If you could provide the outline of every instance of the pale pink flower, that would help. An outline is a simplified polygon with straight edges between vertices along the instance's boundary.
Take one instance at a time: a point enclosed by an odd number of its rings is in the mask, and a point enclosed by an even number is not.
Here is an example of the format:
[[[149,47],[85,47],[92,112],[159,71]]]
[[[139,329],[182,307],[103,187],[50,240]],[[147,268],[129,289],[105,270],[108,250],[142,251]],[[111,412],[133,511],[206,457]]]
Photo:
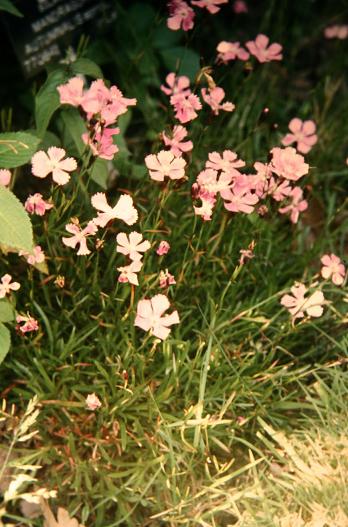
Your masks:
[[[186,76],[178,76],[172,72],[166,76],[166,82],[168,86],[162,85],[160,87],[163,92],[167,95],[171,95],[180,94],[186,95],[190,94],[190,79]]]
[[[322,256],[321,261],[323,265],[321,270],[321,274],[324,279],[328,279],[330,278],[335,285],[339,286],[343,284],[345,276],[345,267],[342,262],[340,258],[335,255],[336,254],[331,253],[331,255],[326,254]]]
[[[297,318],[303,318],[305,313],[310,317],[320,317],[323,312],[323,305],[325,301],[324,295],[320,290],[305,298],[305,296],[308,290],[304,284],[300,283],[295,283],[295,285],[291,287],[291,292],[293,296],[287,294],[282,297],[280,301],[281,304],[288,309],[294,320]]]
[[[18,325],[16,327],[17,330],[24,334],[28,332],[37,331],[39,328],[38,321],[32,317],[28,314],[26,315],[17,315],[16,317],[16,321]],[[23,323],[22,327],[20,324]]]
[[[44,262],[46,257],[40,245],[36,245],[38,246],[35,246],[32,253],[25,251],[21,251],[19,252],[19,256],[24,256],[26,260],[30,265],[34,265],[39,264]]]
[[[9,170],[5,169],[0,169],[0,185],[7,186],[10,184],[11,178],[11,173]]]
[[[98,229],[96,225],[93,221],[89,221],[87,225],[83,230],[80,226],[74,223],[70,223],[65,226],[66,231],[74,236],[68,237],[63,237],[62,242],[68,247],[75,249],[78,244],[79,248],[76,255],[87,255],[91,253],[87,246],[87,237],[95,235]]]
[[[133,106],[137,102],[135,98],[125,98],[120,90],[115,86],[107,87],[102,79],[97,79],[84,94],[81,104],[82,108],[87,114],[88,119],[90,119],[97,114],[103,122],[105,126],[107,126],[115,122],[118,117],[126,112],[129,106]]]
[[[195,14],[192,8],[188,5],[186,1],[182,0],[173,0],[168,3],[170,16],[167,20],[167,24],[168,28],[175,31],[181,28],[185,31],[192,29],[194,25],[194,20]]]
[[[224,200],[224,205],[226,209],[232,212],[243,212],[247,214],[252,213],[254,209],[254,205],[259,201],[258,196],[250,191],[247,187],[235,187],[232,189],[228,189],[221,192],[221,195]]]
[[[7,295],[11,293],[11,291],[16,291],[20,288],[20,284],[17,282],[12,282],[12,276],[8,274],[6,274],[1,277],[0,290],[0,298],[4,298]]]
[[[170,151],[161,150],[158,154],[151,154],[145,157],[145,163],[149,170],[150,176],[153,180],[160,181],[164,181],[164,177],[168,177],[173,180],[180,179],[185,177],[185,170],[186,162],[183,158],[179,157],[175,157],[173,153]]]
[[[82,139],[84,143],[89,145],[92,151],[94,156],[104,159],[108,160],[112,160],[114,156],[119,150],[118,146],[113,142],[113,136],[120,133],[120,128],[104,128],[102,132],[96,132],[92,138],[88,132],[82,134]]]
[[[172,136],[171,138],[166,135],[165,132],[162,132],[162,138],[164,142],[165,146],[169,146],[171,151],[175,157],[181,157],[182,153],[191,151],[193,149],[193,145],[192,141],[182,141],[188,134],[186,128],[180,125],[176,125],[173,129]]]
[[[122,92],[115,86],[111,86],[109,90],[109,94],[108,103],[101,111],[101,117],[105,124],[107,126],[115,122],[117,118],[127,112],[129,106],[134,106],[137,102],[137,98],[128,98],[124,97]]]
[[[325,27],[324,34],[327,39],[337,38],[340,39],[344,39],[348,38],[348,25],[333,25],[326,28]]]
[[[222,155],[217,152],[213,152],[209,153],[208,157],[209,159],[206,163],[206,168],[211,168],[215,170],[220,170],[227,173],[237,176],[239,173],[239,171],[235,169],[246,166],[244,160],[238,159],[238,154],[230,150],[224,150]]]
[[[33,195],[29,195],[25,203],[25,208],[28,213],[37,215],[42,216],[47,212],[45,211],[52,209],[53,205],[45,201],[40,193],[36,193]]]
[[[92,411],[94,411],[101,407],[103,405],[102,404],[98,397],[95,393],[91,393],[93,394],[88,394],[88,395],[85,400],[87,408]]]
[[[121,195],[115,206],[111,207],[107,202],[105,193],[100,192],[93,195],[91,199],[91,204],[98,212],[98,216],[93,220],[96,225],[100,227],[104,227],[111,221],[115,219],[123,220],[127,225],[132,225],[138,220],[138,214],[136,209],[134,206],[132,197],[126,194]]]
[[[275,182],[275,179],[272,177],[269,182],[267,193],[272,196],[274,200],[279,202],[284,200],[287,197],[289,197],[292,191],[292,187],[290,185],[288,180],[283,180],[280,184]]]
[[[197,183],[206,190],[210,193],[216,194],[231,187],[233,179],[233,175],[231,173],[223,172],[221,173],[218,179],[218,171],[211,169],[207,169],[200,172],[197,178]]]
[[[244,265],[246,261],[251,259],[254,258],[254,251],[256,244],[254,240],[249,244],[247,249],[242,249],[239,251],[241,255],[239,262],[239,265]]]
[[[263,34],[259,34],[254,41],[249,41],[245,44],[251,54],[256,57],[258,61],[262,63],[269,62],[275,60],[282,60],[282,46],[278,43],[274,43],[267,47],[269,43],[269,38]]]
[[[69,80],[66,84],[58,86],[57,89],[59,93],[60,97],[60,104],[68,104],[76,107],[80,105],[82,101],[84,96],[83,91],[84,82],[83,78],[79,77],[74,77]]]
[[[200,207],[196,206],[193,207],[195,215],[200,216],[201,216],[204,221],[210,221],[213,211],[214,207],[216,203],[216,199],[211,196],[207,199],[201,196],[201,205]]]
[[[231,112],[235,109],[235,105],[231,102],[227,101],[223,103],[222,102],[225,96],[225,91],[220,87],[215,87],[211,89],[202,88],[201,92],[203,99],[212,109],[214,114],[218,115],[220,110],[224,111]]]
[[[197,6],[201,8],[206,8],[211,14],[215,14],[220,11],[220,9],[219,5],[228,3],[229,0],[191,0],[191,4]]]
[[[143,242],[143,236],[139,233],[134,231],[129,234],[129,238],[124,232],[119,233],[116,238],[117,244],[116,251],[123,254],[127,256],[128,255],[131,260],[136,261],[140,261],[143,255],[146,251],[150,249],[151,245],[149,241],[145,240]]]
[[[253,186],[258,197],[264,197],[268,191],[269,187],[269,183],[272,175],[271,167],[267,164],[259,162],[254,162],[254,168],[256,169],[257,173],[248,177],[252,178]],[[289,191],[291,190],[289,187]]]
[[[121,283],[126,283],[128,282],[134,285],[139,285],[137,274],[141,269],[143,264],[141,260],[135,260],[137,261],[132,261],[129,265],[121,267],[116,268],[120,273],[118,280]]]
[[[290,191],[289,197],[292,198],[292,202],[287,206],[280,208],[279,211],[282,214],[286,214],[290,213],[290,218],[292,223],[297,223],[299,216],[299,214],[308,208],[308,202],[302,199],[303,197],[303,190],[299,187],[295,187]]]
[[[298,118],[293,118],[289,124],[289,128],[292,133],[288,133],[281,141],[284,146],[288,146],[297,141],[297,149],[299,153],[305,154],[309,152],[313,146],[317,143],[318,137],[315,132],[316,132],[316,127],[315,122],[311,120],[303,121]]]
[[[164,294],[159,294],[150,299],[144,299],[139,301],[137,307],[137,313],[134,324],[135,326],[139,327],[145,331],[150,331],[152,335],[162,340],[166,339],[171,331],[170,326],[174,324],[178,324],[180,322],[178,313],[175,309],[170,315],[164,315],[164,312],[171,306],[168,299]]]
[[[240,42],[235,42],[221,41],[216,48],[218,53],[217,60],[227,64],[229,61],[239,59],[245,61],[249,59],[249,53],[245,49],[241,47]]]
[[[277,175],[289,180],[296,181],[309,172],[309,165],[304,162],[304,157],[297,153],[295,149],[291,147],[287,147],[283,149],[278,147],[276,147],[271,150],[272,157],[271,164],[272,171],[277,174]]]
[[[198,116],[197,111],[201,109],[202,105],[198,96],[192,93],[186,95],[180,94],[171,95],[170,102],[173,106],[175,110],[175,117],[182,123],[186,123],[193,120]]]
[[[69,158],[63,159],[67,153],[64,149],[55,147],[50,147],[47,152],[39,151],[35,153],[31,160],[32,166],[32,174],[37,177],[41,178],[45,178],[51,173],[54,181],[59,185],[64,185],[70,180],[70,176],[69,172],[76,170],[77,164],[74,158]]]
[[[247,13],[248,12],[248,8],[246,2],[243,0],[235,0],[232,7],[235,14]]]
[[[168,269],[167,269],[164,271],[161,270],[159,276],[159,286],[162,288],[166,288],[172,285],[176,284],[176,282],[174,276],[169,273]]]
[[[170,244],[167,241],[163,240],[159,243],[158,249],[157,247],[156,251],[157,255],[161,256],[165,255],[169,252],[170,248]]]

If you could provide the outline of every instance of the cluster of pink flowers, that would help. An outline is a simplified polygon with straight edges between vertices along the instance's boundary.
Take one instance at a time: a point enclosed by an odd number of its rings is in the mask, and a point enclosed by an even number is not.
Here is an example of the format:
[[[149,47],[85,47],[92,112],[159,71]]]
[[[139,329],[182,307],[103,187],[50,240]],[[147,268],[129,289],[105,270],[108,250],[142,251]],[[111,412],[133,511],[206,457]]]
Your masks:
[[[309,317],[320,317],[323,313],[323,305],[325,304],[325,300],[323,292],[318,290],[308,296],[309,289],[303,283],[295,283],[291,288],[292,295],[286,294],[281,298],[280,303],[289,310],[294,322],[298,318],[303,318],[305,314]],[[331,279],[336,286],[340,286],[344,283],[346,271],[344,265],[339,257],[332,253],[331,255],[325,254],[321,259],[322,266],[320,274],[325,279]],[[316,287],[317,283],[314,283],[310,288]]]
[[[239,169],[245,166],[245,162],[238,158],[237,154],[227,149],[221,154],[214,152],[210,153],[204,170],[199,173],[196,181],[192,187],[192,196],[194,200],[201,200],[201,206],[194,206],[195,215],[201,215],[204,220],[210,220],[218,195],[223,199],[225,208],[233,213],[242,212],[248,214],[253,212],[257,203],[268,196],[272,197],[275,201],[280,202],[286,199],[291,200],[287,205],[279,209],[280,214],[289,214],[292,222],[297,223],[300,212],[304,211],[308,205],[307,201],[303,200],[303,191],[299,186],[292,187],[290,183],[299,179],[308,173],[309,165],[304,162],[304,157],[296,153],[295,149],[288,147],[284,149],[276,147],[271,150],[272,161],[268,164],[257,162],[253,165],[257,173],[249,175],[241,173]],[[262,213],[266,212],[263,208]]]
[[[167,24],[168,28],[174,31],[181,29],[187,31],[194,27],[195,12],[191,5],[201,8],[205,8],[211,14],[215,14],[220,11],[220,5],[227,4],[229,0],[191,0],[190,4],[184,0],[172,0],[168,3],[169,13],[169,17],[167,20]]]
[[[217,61],[225,64],[230,61],[238,59],[244,61],[248,60],[251,54],[261,63],[273,61],[278,61],[282,60],[282,46],[278,43],[269,44],[269,37],[263,34],[259,34],[254,41],[249,41],[245,43],[247,50],[242,47],[239,41],[232,42],[226,41],[221,41],[216,48],[218,53],[217,57]]]
[[[137,274],[141,269],[143,265],[142,258],[145,252],[150,249],[151,245],[149,241],[143,239],[143,235],[134,231],[127,236],[127,234],[123,232],[119,233],[116,238],[117,244],[116,251],[123,254],[129,258],[130,262],[127,266],[118,267],[117,269],[120,273],[118,281],[122,283],[126,283],[128,282],[134,285],[139,285]]]
[[[170,104],[173,106],[176,118],[183,124],[187,123],[193,120],[198,116],[197,111],[202,110],[202,104],[198,96],[191,91],[189,78],[185,76],[178,76],[172,72],[167,75],[166,80],[167,85],[161,85],[161,89],[166,95],[170,96]],[[203,101],[209,105],[215,115],[218,115],[220,110],[230,112],[235,109],[235,105],[229,101],[223,102],[225,95],[223,88],[216,86],[211,86],[207,88],[202,88],[201,93]],[[184,127],[177,128],[173,133],[173,139],[180,142],[187,134]],[[180,150],[185,151],[185,146]],[[185,143],[180,143],[184,145]]]
[[[125,113],[128,109],[128,107],[136,104],[136,98],[131,99],[124,97],[121,91],[115,86],[107,87],[102,79],[95,80],[88,89],[84,89],[84,80],[79,77],[74,77],[65,84],[58,87],[61,103],[70,105],[81,108],[85,112],[88,123],[88,131],[82,135],[83,141],[90,146],[93,155],[104,159],[111,160],[117,152],[118,148],[113,142],[113,136],[119,133],[119,129],[112,127],[116,122],[119,116]]]
[[[333,25],[326,27],[324,31],[324,34],[327,39],[333,39],[335,38],[343,40],[348,38],[348,25]]]

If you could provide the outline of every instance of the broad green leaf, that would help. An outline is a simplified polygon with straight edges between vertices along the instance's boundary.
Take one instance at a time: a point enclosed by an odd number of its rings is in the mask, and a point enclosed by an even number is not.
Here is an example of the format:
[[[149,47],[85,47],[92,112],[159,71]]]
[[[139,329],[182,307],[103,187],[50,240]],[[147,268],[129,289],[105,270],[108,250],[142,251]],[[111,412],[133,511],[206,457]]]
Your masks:
[[[47,128],[51,118],[55,111],[59,108],[60,104],[59,91],[58,93],[57,87],[67,81],[67,74],[60,69],[49,74],[44,84],[40,89],[35,98],[35,119],[37,130],[39,137],[43,136]]]
[[[90,170],[90,176],[93,181],[100,185],[103,189],[107,189],[107,182],[109,174],[108,165],[108,164],[107,160],[98,158],[100,159],[95,160],[91,169]]]
[[[14,320],[14,309],[10,302],[9,301],[5,299],[1,299],[0,302],[0,322],[9,322],[13,320]]]
[[[189,77],[193,82],[197,74],[200,69],[200,58],[198,54],[194,51],[181,46],[176,47],[168,48],[160,50],[160,54],[165,65],[169,71],[175,72],[179,75],[185,75]]]
[[[75,62],[71,64],[71,69],[74,74],[80,74],[87,75],[94,78],[103,78],[103,74],[101,70],[97,64],[91,60],[86,58],[78,58]]]
[[[33,237],[32,226],[29,217],[22,204],[12,192],[3,186],[0,186],[0,243],[16,249],[31,252],[33,248]]]
[[[0,0],[0,10],[9,12],[9,13],[14,15],[18,17],[23,17],[23,15],[13,4],[10,0]]]
[[[28,162],[36,151],[40,141],[40,139],[31,134],[24,132],[9,132],[9,133],[0,133],[0,168],[14,168],[22,165]]]
[[[10,337],[10,333],[8,329],[1,323],[0,324],[0,364],[2,363],[8,352],[10,348],[11,341]]]
[[[79,155],[82,155],[86,147],[81,138],[82,134],[87,131],[84,122],[76,108],[69,108],[61,112],[61,116],[65,126],[69,134],[72,138],[77,149]]]

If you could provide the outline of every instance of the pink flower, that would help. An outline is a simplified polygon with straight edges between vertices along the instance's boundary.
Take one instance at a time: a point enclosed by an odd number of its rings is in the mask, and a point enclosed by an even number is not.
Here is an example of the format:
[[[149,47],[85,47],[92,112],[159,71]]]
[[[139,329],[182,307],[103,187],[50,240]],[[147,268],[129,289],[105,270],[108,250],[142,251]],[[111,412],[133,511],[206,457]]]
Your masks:
[[[143,264],[141,260],[135,260],[137,261],[132,261],[129,265],[121,267],[118,267],[117,270],[121,273],[118,278],[118,281],[122,283],[126,283],[128,282],[134,285],[139,285],[138,278],[136,273],[140,271],[142,267]]]
[[[191,93],[187,95],[181,93],[170,96],[170,102],[173,106],[175,110],[175,117],[183,124],[193,120],[198,116],[196,110],[201,110],[202,106],[198,96]]]
[[[202,216],[203,221],[210,221],[216,201],[215,196],[214,198],[211,194],[208,198],[203,197],[200,197],[201,201],[201,205],[200,207],[194,206],[194,211],[195,215],[200,216]]]
[[[118,146],[113,143],[113,136],[120,133],[120,128],[104,128],[102,132],[96,132],[92,139],[88,133],[85,133],[81,136],[84,143],[89,145],[92,151],[94,156],[99,157],[103,159],[112,160],[114,156],[119,150]]]
[[[276,183],[274,178],[272,177],[269,182],[269,186],[268,189],[267,194],[271,195],[274,200],[279,202],[284,200],[285,198],[290,196],[292,191],[292,187],[290,185],[288,180],[283,180],[280,184]]]
[[[30,265],[34,265],[42,263],[45,261],[45,255],[40,245],[36,245],[38,246],[35,246],[32,253],[31,253],[24,251],[20,251],[19,254],[20,256],[24,256],[26,260]]]
[[[235,0],[232,7],[235,14],[247,13],[248,12],[248,8],[246,2],[243,0]]]
[[[0,185],[7,186],[10,184],[11,178],[11,173],[9,170],[5,169],[0,169]]]
[[[101,118],[105,123],[106,127],[107,126],[115,122],[117,118],[127,112],[129,106],[134,106],[137,102],[137,98],[128,98],[124,97],[122,92],[116,86],[112,86],[109,90],[107,105],[101,110]]]
[[[0,290],[0,298],[4,298],[7,295],[11,293],[11,291],[16,291],[20,288],[20,284],[17,282],[11,282],[12,278],[12,276],[8,274],[6,274],[1,277]]]
[[[166,288],[172,285],[176,284],[176,282],[174,276],[169,273],[167,268],[165,271],[160,270],[159,281],[159,286],[162,288]]]
[[[254,167],[257,172],[255,175],[248,176],[252,178],[253,183],[253,187],[259,198],[264,197],[268,190],[269,186],[269,182],[272,176],[272,172],[270,166],[266,164],[259,162],[255,162]],[[289,187],[289,191],[291,190]]]
[[[283,149],[278,147],[276,147],[271,150],[272,157],[271,166],[272,171],[277,174],[277,175],[289,180],[296,181],[308,173],[309,169],[309,165],[304,162],[304,157],[297,153],[295,149],[291,147],[287,147]]]
[[[25,203],[25,208],[28,213],[37,215],[42,216],[46,213],[46,211],[52,209],[53,205],[45,201],[40,193],[36,193],[33,195],[29,195]]]
[[[32,317],[28,314],[26,316],[24,315],[17,315],[16,317],[16,321],[18,325],[15,328],[23,334],[24,334],[28,332],[36,331],[40,328],[39,327],[37,320]],[[21,323],[25,323],[21,326],[20,325]]]
[[[159,294],[150,299],[143,299],[138,302],[137,313],[134,324],[135,326],[139,327],[145,331],[150,331],[152,335],[162,340],[166,339],[171,331],[169,327],[174,324],[178,324],[180,322],[178,313],[175,309],[170,315],[164,315],[164,312],[171,306],[168,299],[164,294]]]
[[[235,42],[221,41],[216,48],[218,52],[217,59],[222,62],[226,64],[232,60],[239,59],[245,61],[249,59],[249,53],[243,48],[241,46],[239,42]]]
[[[118,117],[126,112],[129,106],[133,106],[137,102],[135,98],[125,98],[120,90],[115,86],[111,86],[111,89],[107,88],[103,80],[99,79],[92,83],[89,89],[85,93],[81,105],[83,109],[87,114],[88,119],[90,119],[97,114],[103,122],[105,126],[107,126],[115,122]]]
[[[126,233],[122,232],[118,234],[116,238],[117,244],[116,251],[125,255],[128,255],[131,260],[136,261],[140,261],[143,255],[140,253],[143,253],[150,249],[151,245],[149,241],[145,240],[143,242],[143,236],[139,233],[134,231],[130,233],[129,238],[127,237]]]
[[[218,171],[211,169],[207,169],[200,172],[197,178],[197,183],[207,191],[214,194],[221,192],[231,187],[233,178],[232,173],[222,172],[218,179]]]
[[[332,252],[331,255],[326,254],[321,258],[321,262],[323,266],[321,270],[321,274],[324,279],[328,279],[330,278],[335,285],[339,286],[343,284],[345,276],[345,268],[340,258],[335,255]]]
[[[303,318],[306,313],[310,317],[320,317],[324,311],[322,305],[325,301],[324,294],[320,291],[315,292],[305,299],[305,296],[308,290],[303,283],[296,283],[291,289],[292,296],[288,294],[285,295],[281,298],[280,303],[289,310],[294,320],[297,318]]]
[[[88,395],[85,400],[87,408],[92,411],[94,411],[101,407],[103,405],[102,404],[98,397],[95,393],[93,393]]]
[[[206,8],[211,14],[215,14],[220,11],[220,9],[219,5],[228,3],[229,0],[191,0],[191,4],[197,6],[201,8]]]
[[[149,170],[150,176],[153,180],[160,181],[164,181],[164,177],[168,177],[173,180],[180,179],[185,177],[185,170],[186,162],[183,158],[179,157],[175,157],[173,153],[169,151],[161,150],[157,155],[151,154],[145,157],[145,163]]]
[[[308,202],[302,199],[303,197],[303,190],[299,187],[294,187],[288,196],[292,198],[292,202],[288,206],[280,208],[279,211],[281,214],[285,214],[290,213],[290,218],[292,223],[296,224],[299,218],[299,214],[308,208]]]
[[[162,134],[162,138],[164,142],[165,146],[169,146],[171,151],[175,157],[181,157],[182,153],[191,151],[193,147],[192,141],[182,141],[188,134],[187,129],[180,125],[176,125],[173,129],[172,136],[170,139],[163,131]]]
[[[346,39],[348,36],[348,25],[333,25],[326,28],[325,27],[324,34],[327,39],[337,38],[340,39]]]
[[[237,176],[240,172],[234,169],[240,168],[245,166],[245,161],[238,159],[238,155],[234,152],[230,150],[224,150],[222,156],[217,152],[213,152],[209,153],[208,157],[209,159],[206,163],[206,168],[211,168],[215,170],[220,170],[224,172]]]
[[[93,220],[96,225],[100,227],[104,227],[111,221],[115,219],[123,220],[127,225],[132,225],[138,220],[138,214],[136,209],[133,204],[133,199],[128,194],[122,194],[118,201],[114,207],[112,207],[107,203],[106,194],[100,192],[93,195],[91,199],[92,206],[98,211],[98,216]]]
[[[252,213],[254,209],[254,205],[258,202],[258,195],[251,193],[248,187],[239,187],[239,186],[232,189],[228,189],[221,192],[221,195],[224,200],[224,205],[226,209],[232,212],[243,212],[247,214]]]
[[[62,242],[68,247],[75,249],[78,244],[79,248],[76,255],[87,255],[91,253],[87,246],[87,242],[86,238],[89,236],[93,236],[97,232],[98,228],[94,222],[90,221],[84,229],[81,229],[80,225],[74,223],[70,223],[65,226],[66,231],[74,235],[70,237],[63,237]]]
[[[212,109],[214,114],[218,115],[220,110],[231,112],[235,109],[235,105],[231,102],[221,103],[225,96],[225,91],[220,87],[215,87],[211,89],[202,88],[201,92],[203,99]]]
[[[186,76],[178,76],[172,72],[166,76],[166,82],[168,86],[161,85],[161,89],[166,95],[170,95],[181,94],[186,95],[190,94],[190,79]]]
[[[74,77],[69,80],[66,84],[58,86],[57,89],[59,93],[60,97],[60,104],[68,104],[76,107],[80,105],[84,97],[83,92],[84,80],[80,77]]]
[[[194,25],[194,20],[195,14],[192,8],[188,5],[186,1],[180,0],[173,0],[169,2],[169,10],[170,16],[167,20],[167,24],[168,28],[175,31],[181,28],[185,31],[192,29]]]
[[[281,53],[282,51],[282,46],[278,43],[274,43],[267,47],[269,42],[269,38],[263,34],[259,34],[254,41],[249,41],[245,44],[251,54],[256,57],[258,61],[262,63],[269,62],[273,60],[282,60],[283,57]]]
[[[156,249],[156,253],[160,256],[164,255],[168,253],[170,249],[170,244],[166,241],[164,240],[160,242],[158,248]]]
[[[65,149],[54,147],[50,147],[47,152],[41,151],[36,152],[32,158],[32,172],[34,176],[41,178],[45,178],[51,173],[54,181],[59,185],[64,185],[70,180],[70,176],[69,172],[76,170],[77,164],[74,158],[69,158],[63,159],[66,154]]]
[[[288,146],[297,141],[297,148],[298,152],[305,154],[311,150],[312,146],[317,143],[318,137],[315,132],[316,132],[316,126],[313,120],[302,121],[302,120],[298,118],[293,118],[289,124],[289,128],[292,133],[286,134],[286,136],[282,139],[282,143],[284,146]]]

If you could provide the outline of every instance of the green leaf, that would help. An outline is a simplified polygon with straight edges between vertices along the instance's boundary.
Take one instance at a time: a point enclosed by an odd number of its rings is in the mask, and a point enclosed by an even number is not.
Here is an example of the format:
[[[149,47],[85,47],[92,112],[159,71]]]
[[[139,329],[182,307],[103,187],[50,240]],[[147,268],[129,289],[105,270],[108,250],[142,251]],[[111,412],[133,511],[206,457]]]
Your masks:
[[[1,299],[0,302],[0,322],[9,322],[14,320],[14,309],[10,302],[9,301],[5,299]]]
[[[0,10],[9,12],[9,13],[14,15],[18,17],[23,17],[23,15],[13,4],[10,0],[0,0]]]
[[[57,87],[67,81],[67,76],[65,72],[60,69],[49,74],[44,84],[40,89],[35,98],[35,121],[39,137],[43,137],[51,118],[56,110],[60,107],[60,99]]]
[[[200,58],[198,54],[194,51],[181,46],[174,47],[160,50],[160,54],[164,63],[168,70],[176,72],[179,75],[185,75],[189,77],[193,82],[197,74],[200,69]]]
[[[77,149],[79,155],[82,155],[86,147],[81,138],[82,134],[83,134],[87,131],[84,122],[76,108],[69,108],[61,112],[61,116],[65,126],[69,134],[72,138]]]
[[[11,341],[10,337],[10,333],[8,329],[1,323],[0,324],[0,364],[2,363],[8,352],[10,348]]]
[[[72,72],[75,74],[80,74],[87,75],[94,78],[103,78],[103,74],[101,70],[97,64],[91,60],[86,58],[79,58],[73,63],[71,65]]]
[[[40,141],[40,139],[31,134],[24,132],[9,132],[9,133],[0,133],[0,168],[14,168],[22,165],[28,162],[36,151]]]
[[[95,160],[91,169],[90,170],[90,178],[104,189],[108,188],[107,187],[107,182],[109,174],[108,165],[108,164],[107,160],[101,159],[100,158]]]
[[[0,185],[0,243],[16,249],[31,252],[33,248],[33,237],[32,226],[29,217],[22,204],[12,192],[3,186]]]

